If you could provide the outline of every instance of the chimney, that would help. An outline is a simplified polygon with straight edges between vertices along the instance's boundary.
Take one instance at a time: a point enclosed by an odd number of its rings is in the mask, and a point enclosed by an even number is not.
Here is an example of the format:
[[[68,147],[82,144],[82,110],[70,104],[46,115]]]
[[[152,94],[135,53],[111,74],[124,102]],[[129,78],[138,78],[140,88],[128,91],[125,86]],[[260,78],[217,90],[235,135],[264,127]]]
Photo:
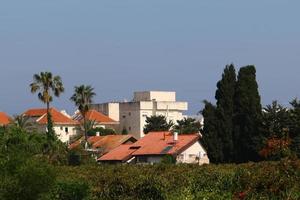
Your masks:
[[[175,143],[178,141],[178,132],[174,132],[173,135],[173,139]]]

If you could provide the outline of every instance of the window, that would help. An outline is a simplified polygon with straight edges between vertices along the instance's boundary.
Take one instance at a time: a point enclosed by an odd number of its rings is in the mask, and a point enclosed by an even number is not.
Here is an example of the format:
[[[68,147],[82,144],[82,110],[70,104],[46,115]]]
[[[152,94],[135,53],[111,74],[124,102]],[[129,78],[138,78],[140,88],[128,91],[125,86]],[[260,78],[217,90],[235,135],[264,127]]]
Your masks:
[[[126,116],[124,115],[121,117],[126,118]]]
[[[68,133],[68,127],[65,127],[65,132]]]
[[[63,127],[61,125],[60,130],[63,130]]]
[[[129,112],[128,115],[131,116],[131,112]]]
[[[131,127],[129,125],[129,131],[131,131]]]

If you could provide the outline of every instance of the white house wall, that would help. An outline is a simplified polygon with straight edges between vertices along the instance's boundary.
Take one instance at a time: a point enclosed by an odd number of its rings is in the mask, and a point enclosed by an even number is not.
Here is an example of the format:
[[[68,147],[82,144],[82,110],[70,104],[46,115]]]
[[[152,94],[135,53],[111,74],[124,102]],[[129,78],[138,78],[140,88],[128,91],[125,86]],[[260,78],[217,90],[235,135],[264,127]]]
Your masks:
[[[209,160],[206,152],[200,143],[201,142],[196,142],[190,147],[179,155],[178,154],[177,161],[179,163],[190,163],[205,164],[209,164]]]

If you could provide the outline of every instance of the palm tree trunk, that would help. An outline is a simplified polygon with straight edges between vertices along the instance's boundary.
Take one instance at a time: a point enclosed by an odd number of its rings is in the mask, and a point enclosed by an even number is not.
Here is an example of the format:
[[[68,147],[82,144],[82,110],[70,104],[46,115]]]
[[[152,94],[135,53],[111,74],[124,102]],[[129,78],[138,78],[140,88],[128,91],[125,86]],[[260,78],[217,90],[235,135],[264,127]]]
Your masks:
[[[84,124],[84,128],[85,140],[87,143],[88,138],[87,131],[86,119],[85,112],[83,116]]]

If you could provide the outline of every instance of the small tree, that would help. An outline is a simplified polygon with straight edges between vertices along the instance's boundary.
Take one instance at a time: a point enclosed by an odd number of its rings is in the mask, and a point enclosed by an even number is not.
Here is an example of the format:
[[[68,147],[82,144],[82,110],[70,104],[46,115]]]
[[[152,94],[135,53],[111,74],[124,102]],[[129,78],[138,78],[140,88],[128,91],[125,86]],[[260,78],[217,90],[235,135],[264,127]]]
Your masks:
[[[161,115],[155,116],[156,115],[149,117],[146,118],[146,124],[144,128],[144,133],[146,134],[150,132],[157,131],[168,131],[173,127],[174,123],[172,121],[168,122],[167,121],[166,117]]]
[[[174,132],[178,132],[180,134],[187,134],[196,133],[200,131],[201,130],[201,126],[200,122],[195,119],[191,118],[185,118],[181,120],[177,120],[177,124],[175,125],[174,126],[173,130]]]
[[[128,132],[126,128],[124,127],[122,131],[122,135],[128,135]]]

